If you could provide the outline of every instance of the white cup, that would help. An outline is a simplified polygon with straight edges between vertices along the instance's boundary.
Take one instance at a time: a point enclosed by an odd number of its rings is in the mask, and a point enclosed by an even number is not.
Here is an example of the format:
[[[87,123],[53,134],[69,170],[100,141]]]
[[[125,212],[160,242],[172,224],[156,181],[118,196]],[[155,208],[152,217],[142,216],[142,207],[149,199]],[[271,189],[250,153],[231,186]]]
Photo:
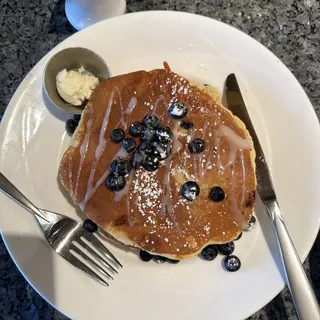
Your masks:
[[[65,10],[67,18],[74,28],[80,30],[88,26],[105,19],[124,14],[126,10],[126,0],[66,0],[65,5]]]

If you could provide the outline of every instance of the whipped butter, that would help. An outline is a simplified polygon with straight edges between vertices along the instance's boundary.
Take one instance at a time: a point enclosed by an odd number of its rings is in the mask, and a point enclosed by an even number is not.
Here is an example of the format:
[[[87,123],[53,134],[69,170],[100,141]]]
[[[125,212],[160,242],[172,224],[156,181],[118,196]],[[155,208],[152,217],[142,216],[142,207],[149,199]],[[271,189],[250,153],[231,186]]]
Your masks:
[[[57,74],[56,80],[56,84],[57,90],[59,94],[64,100],[72,105],[76,106],[80,106],[85,100],[89,99],[93,91],[99,82],[98,78],[94,77],[93,75],[89,75],[83,67],[79,68],[81,69],[68,71],[64,69]]]

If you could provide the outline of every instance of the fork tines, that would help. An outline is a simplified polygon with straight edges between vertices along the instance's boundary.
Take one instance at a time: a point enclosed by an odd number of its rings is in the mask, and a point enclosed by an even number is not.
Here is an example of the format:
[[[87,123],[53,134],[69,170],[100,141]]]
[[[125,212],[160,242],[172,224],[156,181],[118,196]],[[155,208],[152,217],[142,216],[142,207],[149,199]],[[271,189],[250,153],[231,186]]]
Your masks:
[[[108,282],[100,275],[102,275],[107,278],[113,280],[111,273],[118,274],[118,271],[113,267],[111,263],[116,264],[121,267],[123,267],[119,261],[103,244],[96,236],[84,230],[78,230],[76,240],[73,241],[69,251],[68,259],[73,265],[77,267],[90,276],[94,279],[103,284],[109,286]]]

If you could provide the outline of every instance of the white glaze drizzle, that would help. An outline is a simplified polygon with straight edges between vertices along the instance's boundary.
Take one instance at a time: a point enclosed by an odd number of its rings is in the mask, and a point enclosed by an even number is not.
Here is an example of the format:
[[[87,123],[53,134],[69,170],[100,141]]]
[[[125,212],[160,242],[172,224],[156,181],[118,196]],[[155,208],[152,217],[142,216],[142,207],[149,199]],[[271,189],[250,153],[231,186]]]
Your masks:
[[[79,150],[80,154],[80,159],[79,166],[77,174],[75,190],[75,194],[77,193],[79,182],[82,169],[84,160],[87,152],[88,151],[89,141],[91,133],[91,127],[93,122],[92,115],[92,109],[90,113],[91,114],[91,118],[87,121],[86,126],[86,134],[84,139],[81,145]]]
[[[249,150],[251,147],[251,143],[249,139],[243,138],[237,135],[233,130],[226,126],[227,125],[222,124],[218,129],[214,130],[214,139],[215,139],[213,148],[216,154],[217,162],[217,167],[220,172],[222,172],[229,166],[235,164],[237,152],[239,150]],[[222,136],[226,137],[229,143],[229,154],[227,163],[225,164],[222,163],[220,155],[221,155],[220,144]]]
[[[219,129],[226,138],[228,139],[230,147],[228,161],[224,166],[227,167],[232,164],[232,166],[235,162],[236,156],[238,150],[246,150],[251,148],[251,144],[249,139],[242,138],[239,136],[231,129],[225,125],[221,125]]]
[[[96,183],[95,186],[88,188],[84,199],[80,204],[81,209],[84,210],[86,205],[89,200],[100,186],[106,179],[110,173],[110,171],[108,168]],[[113,158],[112,160],[116,159],[117,158],[126,158],[128,154],[128,153],[121,149],[120,149]]]
[[[121,113],[121,117],[117,125],[118,128],[120,122],[125,130],[127,127],[127,123],[124,119],[125,114],[126,115],[130,115],[134,109],[137,103],[137,98],[133,96],[130,100],[126,109],[127,110],[123,110],[122,100],[120,94],[120,92],[118,92],[120,101]]]
[[[196,176],[202,181],[204,177],[207,170],[207,163],[205,166],[203,162],[205,156],[205,152],[200,153],[202,154],[194,155],[194,163]],[[209,121],[205,121],[204,126],[202,132],[202,139],[205,140],[205,134],[209,124]],[[204,148],[208,148],[207,144]]]
[[[244,161],[244,157],[243,152],[241,149],[240,156],[242,172],[242,191],[240,207],[243,207],[245,198],[246,182],[245,166]]]
[[[111,94],[108,104],[101,127],[99,137],[99,141],[95,151],[95,158],[93,162],[88,181],[87,188],[87,192],[84,200],[85,204],[89,200],[88,195],[92,196],[91,193],[93,182],[94,177],[97,165],[105,149],[107,144],[107,139],[106,141],[105,135],[109,121],[109,119],[113,103],[114,96],[115,92],[116,89],[114,89]]]
[[[180,133],[179,132],[180,121],[176,120],[174,121],[173,132],[173,138],[171,155],[169,157],[165,162],[165,166],[166,170],[165,171],[163,183],[166,188],[166,191],[162,199],[162,208],[167,207],[170,215],[173,211],[173,207],[171,199],[171,195],[170,182],[171,178],[172,160],[172,156],[181,149],[182,145],[179,140]]]
[[[126,186],[121,190],[117,192],[115,192],[115,199],[114,197],[115,202],[118,202],[122,200],[123,196],[127,195],[130,189],[130,187],[134,177],[134,170],[131,170],[131,173],[130,173],[128,178],[126,182]],[[128,211],[129,209],[129,199],[127,196],[127,201]]]
[[[193,165],[195,177],[200,180],[201,180],[201,177],[203,177],[205,173],[205,172],[204,168],[201,168],[201,164],[202,154],[194,154],[193,156],[192,154],[193,161]]]
[[[135,175],[134,170],[131,170],[131,171],[127,180],[125,188],[118,192],[115,192],[115,199],[114,197],[115,202],[117,202],[121,201],[124,196],[126,196],[127,214],[128,220],[130,226],[132,225],[132,221],[130,215],[131,217],[130,210],[130,204],[129,191]]]
[[[134,95],[130,100],[127,108],[125,113],[129,115],[131,114],[135,107],[137,103],[137,99]]]
[[[171,155],[175,154],[176,153],[181,150],[182,146],[183,146],[181,142],[179,140],[180,134],[179,129],[181,121],[175,120],[173,126],[172,133],[173,131],[173,141]]]
[[[87,203],[99,187],[104,181],[110,172],[108,168],[93,187],[93,181],[97,165],[101,157],[104,152],[108,142],[105,136],[109,121],[109,119],[114,100],[114,94],[118,92],[121,111],[121,114],[124,115],[125,113],[130,114],[134,108],[137,102],[135,97],[132,97],[129,102],[127,109],[124,112],[123,107],[122,100],[120,91],[118,87],[114,87],[114,89],[112,90],[108,104],[101,127],[99,136],[99,140],[98,145],[95,151],[95,158],[92,165],[90,172],[88,181],[86,194],[84,200],[80,204],[81,209],[84,210]],[[120,149],[113,159],[119,157],[123,158],[127,156],[127,152]],[[122,118],[123,123],[121,124],[126,128],[126,124]],[[122,121],[120,119],[119,123]],[[78,169],[81,170],[81,168]]]
[[[241,205],[240,203],[240,206],[238,205],[235,193],[235,168],[233,165],[231,173],[231,188],[230,192],[228,196],[230,200],[232,208],[232,211],[233,217],[236,223],[243,228],[246,226],[246,221],[242,214]],[[242,184],[242,194],[244,191],[244,187]]]
[[[169,158],[165,160],[165,171],[164,176],[163,183],[165,187],[165,191],[162,198],[161,203],[162,205],[161,210],[162,216],[165,212],[166,207],[167,209],[169,214],[172,214],[173,210],[173,208],[171,198],[171,190],[170,186],[171,176],[171,157],[169,157]]]
[[[183,232],[177,222],[174,213],[174,208],[172,203],[171,184],[170,186],[171,180],[172,163],[171,158],[166,159],[165,162],[165,170],[163,183],[165,187],[165,191],[163,194],[161,201],[161,209],[160,213],[162,218],[163,218],[165,213],[165,209],[167,208],[168,216],[178,232],[181,233]]]
[[[232,167],[231,176],[231,185],[232,183],[231,189],[229,195],[226,195],[229,197],[231,204],[231,209],[233,216],[234,219],[237,224],[243,228],[246,226],[246,222],[242,214],[241,209],[240,210],[235,196],[235,167]]]
[[[120,148],[119,150],[115,155],[112,160],[117,159],[117,158],[126,159],[128,156],[129,155],[128,152],[127,152],[124,150]]]
[[[243,138],[238,135],[230,128],[224,124],[220,124],[218,128],[213,130],[213,144],[211,148],[200,154],[192,154],[194,174],[198,180],[202,180],[205,176],[209,166],[214,166],[217,168],[219,175],[224,175],[226,169],[230,166],[232,167],[231,172],[231,188],[228,196],[230,200],[233,215],[236,222],[242,226],[245,222],[241,209],[243,205],[244,201],[246,187],[245,183],[245,171],[243,154],[243,150],[247,150],[251,148],[251,140]],[[242,193],[240,207],[238,205],[235,194],[235,165],[238,151],[240,154],[242,176]],[[221,150],[221,140],[222,136],[226,138],[229,144],[229,151],[228,158],[226,163],[222,163],[221,155],[224,150]],[[205,141],[205,134],[208,127],[209,123],[205,122],[202,131],[202,137]],[[216,160],[214,165],[212,160],[214,157]],[[194,134],[192,136],[193,139]]]
[[[162,94],[161,94],[154,104],[153,110],[152,114],[155,115],[156,115],[156,113],[158,106],[161,101],[165,104],[166,107],[168,107],[168,106],[165,96]]]
[[[71,197],[73,197],[73,193],[72,180],[72,156],[73,155],[69,154],[68,163],[68,172],[69,186],[69,190]]]
[[[222,123],[219,128],[214,131],[215,142],[214,145],[214,149],[216,156],[216,165],[219,173],[223,175],[226,169],[230,166],[232,167],[231,172],[231,188],[230,192],[228,196],[230,200],[232,208],[232,213],[235,220],[237,224],[244,228],[245,224],[245,220],[242,214],[241,208],[244,200],[245,192],[245,172],[243,154],[243,150],[249,150],[251,147],[251,142],[249,139],[243,138],[239,136],[231,129]],[[242,193],[240,207],[238,204],[236,199],[235,190],[235,165],[238,151],[240,154],[241,165],[242,171]],[[223,136],[226,137],[229,143],[229,152],[227,164],[223,164],[220,157],[221,151],[220,143]]]
[[[181,233],[182,231],[176,220],[174,213],[174,208],[172,203],[171,184],[172,163],[172,159],[173,155],[179,151],[183,146],[179,140],[180,134],[179,129],[181,121],[174,120],[173,130],[173,136],[172,149],[170,157],[165,160],[165,169],[163,181],[163,184],[165,188],[165,192],[163,194],[161,201],[161,212],[162,218],[167,207],[168,215],[172,222],[175,226],[178,232]]]

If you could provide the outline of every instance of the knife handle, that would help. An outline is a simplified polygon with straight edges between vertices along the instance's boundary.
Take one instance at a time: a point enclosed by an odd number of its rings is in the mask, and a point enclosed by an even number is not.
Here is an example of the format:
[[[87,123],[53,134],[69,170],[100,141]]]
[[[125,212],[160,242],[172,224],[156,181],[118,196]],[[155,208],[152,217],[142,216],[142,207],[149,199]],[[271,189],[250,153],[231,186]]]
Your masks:
[[[289,234],[279,208],[277,201],[274,199],[266,201],[265,202],[268,212],[272,220],[280,250],[282,260],[287,281],[287,285],[290,291],[297,315],[300,320],[320,320],[320,314],[319,305],[307,277],[301,262],[291,238]]]

